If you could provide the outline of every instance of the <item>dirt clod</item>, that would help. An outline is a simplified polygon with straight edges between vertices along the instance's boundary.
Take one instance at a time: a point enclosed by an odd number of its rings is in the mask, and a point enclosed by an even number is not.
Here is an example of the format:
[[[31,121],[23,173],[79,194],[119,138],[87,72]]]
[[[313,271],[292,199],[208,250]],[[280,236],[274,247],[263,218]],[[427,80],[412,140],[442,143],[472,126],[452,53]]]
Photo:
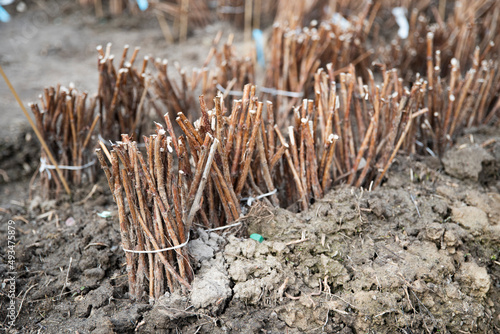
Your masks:
[[[461,281],[464,286],[466,291],[470,291],[470,294],[476,297],[483,298],[490,289],[491,281],[490,277],[487,272],[486,268],[480,267],[474,262],[463,262],[458,273],[458,280]]]
[[[192,290],[190,294],[190,300],[194,307],[199,308],[207,308],[210,306],[215,306],[215,310],[220,310],[224,306],[227,299],[231,297],[232,291],[230,287],[229,288],[230,282],[224,267],[224,262],[221,256],[216,259],[204,262],[198,274],[192,284]]]
[[[490,153],[480,146],[476,145],[470,145],[472,146],[460,147],[448,150],[445,154],[442,160],[446,173],[461,179],[470,179],[484,184],[496,179],[498,172],[495,159]]]
[[[456,222],[463,227],[471,231],[471,233],[480,234],[488,225],[488,217],[484,211],[476,207],[466,206],[460,207],[452,208],[452,212],[451,216],[452,220]]]

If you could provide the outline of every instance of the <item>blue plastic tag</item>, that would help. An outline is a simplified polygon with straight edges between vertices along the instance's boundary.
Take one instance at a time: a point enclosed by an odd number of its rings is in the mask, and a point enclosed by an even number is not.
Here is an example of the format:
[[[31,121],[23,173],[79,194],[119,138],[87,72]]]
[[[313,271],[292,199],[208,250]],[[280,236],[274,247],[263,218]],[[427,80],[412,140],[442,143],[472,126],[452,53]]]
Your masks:
[[[254,29],[252,34],[256,44],[257,58],[258,62],[260,66],[265,67],[264,45],[264,39],[262,31],[259,29]]]
[[[141,11],[146,11],[144,10],[148,9],[149,5],[148,0],[137,0],[137,2],[138,6]]]
[[[10,20],[10,15],[1,5],[0,7],[0,22],[9,22]]]

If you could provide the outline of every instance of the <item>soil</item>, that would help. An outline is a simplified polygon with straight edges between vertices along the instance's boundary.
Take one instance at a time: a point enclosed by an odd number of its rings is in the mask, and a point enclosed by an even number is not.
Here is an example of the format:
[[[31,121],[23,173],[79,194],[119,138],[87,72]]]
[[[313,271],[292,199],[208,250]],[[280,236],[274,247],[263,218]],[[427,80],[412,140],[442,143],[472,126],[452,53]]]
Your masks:
[[[39,149],[33,134],[28,131],[17,106],[4,85],[0,85],[0,118],[5,126],[0,128],[0,276],[2,280],[0,294],[0,328],[13,333],[408,333],[500,333],[500,132],[498,128],[470,129],[443,158],[398,156],[383,186],[373,191],[339,186],[304,212],[296,213],[254,202],[240,225],[218,233],[199,230],[189,245],[196,273],[192,291],[167,294],[156,303],[130,300],[128,290],[124,254],[120,247],[120,237],[116,207],[103,176],[96,185],[85,185],[70,199],[63,196],[56,201],[47,201],[38,196],[36,185],[30,186],[31,177],[37,168]],[[88,16],[72,11],[50,18],[50,23],[39,25],[36,34],[26,43],[16,44],[19,49],[2,52],[0,62],[24,100],[34,99],[44,86],[74,81],[76,85],[95,91],[97,74],[95,70],[95,45],[106,43],[140,45],[144,51],[173,60],[200,62],[210,44],[206,37],[225,25],[219,23],[196,32],[184,45],[167,46],[156,24],[140,21],[123,23],[94,21]],[[14,326],[8,329],[9,265],[7,251],[9,221],[15,222],[16,309],[18,313]],[[8,45],[13,38],[42,11],[35,8],[16,16],[12,22],[0,25],[0,45]],[[261,243],[247,237],[253,233],[261,234],[265,240]],[[110,218],[99,217],[103,211],[110,211]]]

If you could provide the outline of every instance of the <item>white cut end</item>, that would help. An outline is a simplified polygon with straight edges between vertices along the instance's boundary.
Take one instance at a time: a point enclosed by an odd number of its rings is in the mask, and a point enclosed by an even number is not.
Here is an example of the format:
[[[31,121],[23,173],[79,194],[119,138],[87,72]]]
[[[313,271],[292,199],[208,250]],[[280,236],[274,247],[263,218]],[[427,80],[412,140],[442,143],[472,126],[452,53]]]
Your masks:
[[[289,126],[289,132],[290,142],[292,146],[295,146],[294,131],[294,130],[293,126]]]
[[[201,119],[197,119],[194,123],[195,124],[193,124],[196,130],[199,130],[201,125]]]

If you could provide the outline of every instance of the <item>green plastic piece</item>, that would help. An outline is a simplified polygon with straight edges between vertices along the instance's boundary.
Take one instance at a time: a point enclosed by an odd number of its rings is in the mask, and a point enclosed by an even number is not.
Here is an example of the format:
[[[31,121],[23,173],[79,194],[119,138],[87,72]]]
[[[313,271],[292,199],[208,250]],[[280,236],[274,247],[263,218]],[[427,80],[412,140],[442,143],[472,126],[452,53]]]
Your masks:
[[[250,238],[259,242],[260,243],[262,243],[264,241],[264,237],[261,235],[255,233],[250,235]]]
[[[104,211],[100,213],[97,213],[98,216],[102,218],[110,218],[112,215],[113,214],[109,211]]]

